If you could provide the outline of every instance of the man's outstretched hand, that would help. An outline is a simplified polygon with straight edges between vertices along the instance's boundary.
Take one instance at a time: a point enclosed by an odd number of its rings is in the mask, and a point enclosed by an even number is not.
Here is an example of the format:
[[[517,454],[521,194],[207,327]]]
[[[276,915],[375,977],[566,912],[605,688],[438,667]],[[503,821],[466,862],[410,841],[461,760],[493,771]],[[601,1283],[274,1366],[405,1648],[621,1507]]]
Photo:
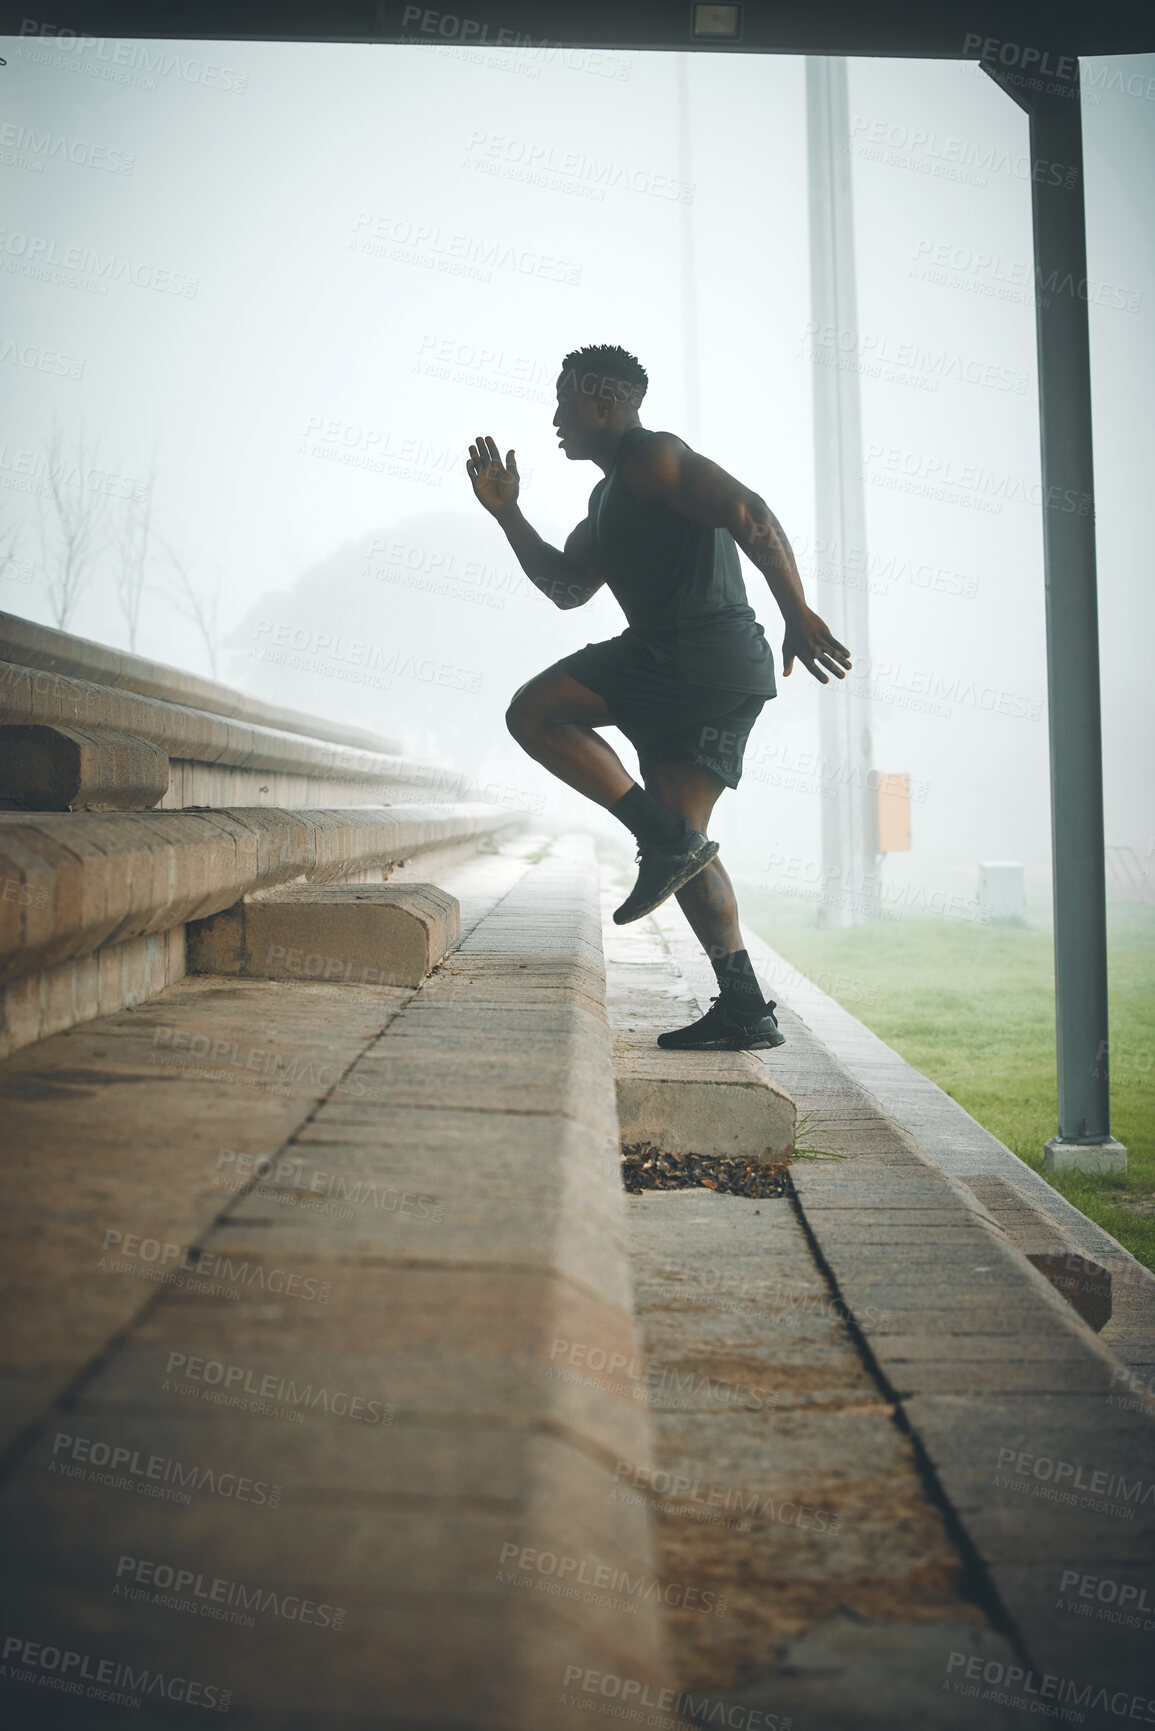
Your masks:
[[[827,672],[842,680],[851,663],[849,651],[835,639],[822,619],[808,608],[804,608],[788,622],[783,644],[783,674],[789,676],[795,658],[821,683],[828,683]]]
[[[466,466],[476,498],[489,511],[497,517],[517,501],[519,490],[519,478],[513,449],[509,450],[503,465],[495,441],[489,436],[478,436],[476,443],[469,446],[470,456]]]

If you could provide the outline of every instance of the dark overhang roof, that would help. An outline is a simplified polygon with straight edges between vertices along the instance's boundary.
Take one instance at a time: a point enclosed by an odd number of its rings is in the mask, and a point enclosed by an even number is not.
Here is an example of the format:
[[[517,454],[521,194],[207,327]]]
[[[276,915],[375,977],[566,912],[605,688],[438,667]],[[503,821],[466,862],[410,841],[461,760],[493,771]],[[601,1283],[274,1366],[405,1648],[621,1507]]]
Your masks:
[[[436,5],[416,7],[408,0],[52,0],[53,25],[46,32],[126,39],[269,40],[336,42],[413,42],[496,43],[523,40],[583,48],[835,54],[892,57],[979,59],[979,42],[998,42],[1007,56],[1026,50],[1092,56],[1155,50],[1155,4],[1150,0],[864,0],[743,0],[739,39],[691,37],[692,0],[437,0]],[[27,32],[28,0],[0,3],[0,33],[18,35]]]

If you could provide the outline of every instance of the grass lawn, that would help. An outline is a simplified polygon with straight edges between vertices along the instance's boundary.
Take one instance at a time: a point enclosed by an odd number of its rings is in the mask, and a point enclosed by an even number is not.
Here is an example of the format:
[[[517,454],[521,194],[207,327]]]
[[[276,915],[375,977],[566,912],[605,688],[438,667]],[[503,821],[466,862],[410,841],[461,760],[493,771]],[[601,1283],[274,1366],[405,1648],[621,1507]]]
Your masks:
[[[744,920],[783,956],[819,984],[920,1071],[933,1080],[1031,1167],[1042,1172],[1043,1144],[1058,1131],[1051,930],[1034,925],[971,925],[955,919],[917,918],[825,931],[814,928],[812,914],[788,899],[748,884],[737,886]],[[1128,1149],[1128,1171],[1119,1177],[1073,1174],[1047,1175],[1048,1181],[1149,1267],[1155,1268],[1155,905],[1114,901],[1108,908],[1112,1132]]]

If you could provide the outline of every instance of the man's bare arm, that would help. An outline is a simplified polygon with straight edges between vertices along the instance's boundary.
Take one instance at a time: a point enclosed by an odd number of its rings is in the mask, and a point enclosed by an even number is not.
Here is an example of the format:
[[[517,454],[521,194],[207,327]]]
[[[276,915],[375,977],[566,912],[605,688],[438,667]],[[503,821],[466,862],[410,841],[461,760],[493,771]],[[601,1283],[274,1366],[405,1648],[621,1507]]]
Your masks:
[[[560,551],[545,541],[523,515],[518,504],[519,482],[514,450],[509,451],[503,464],[493,439],[481,435],[470,449],[470,458],[466,465],[476,497],[500,525],[524,573],[560,609],[569,609],[586,603],[605,581],[592,568],[588,518],[575,528]]]
[[[834,638],[822,620],[807,605],[793,553],[783,528],[764,500],[710,460],[694,452],[671,434],[656,434],[626,459],[622,470],[628,486],[638,499],[659,502],[702,525],[728,530],[740,548],[764,575],[787,625],[783,649],[783,672],[788,675],[796,657],[819,682],[828,683],[827,671],[841,680],[851,665],[849,651]]]

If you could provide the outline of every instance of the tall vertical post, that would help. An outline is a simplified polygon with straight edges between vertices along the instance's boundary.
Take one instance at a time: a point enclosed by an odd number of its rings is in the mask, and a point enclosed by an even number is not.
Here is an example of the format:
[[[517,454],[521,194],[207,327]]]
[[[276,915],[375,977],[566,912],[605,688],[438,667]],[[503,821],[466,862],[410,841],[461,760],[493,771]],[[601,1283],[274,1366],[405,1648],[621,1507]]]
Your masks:
[[[693,203],[683,199],[679,203],[679,234],[683,332],[683,358],[688,442],[696,446],[702,437],[698,343],[699,339]],[[692,184],[692,158],[688,64],[691,56],[683,53],[675,56],[677,88],[677,125],[680,181],[683,188]]]
[[[1030,116],[1047,651],[1053,876],[1059,1134],[1045,1145],[1045,1170],[1124,1171],[1127,1151],[1110,1134],[1105,863],[1087,272],[1080,84],[1077,58],[1059,56],[1049,77],[1029,81],[982,64]]]
[[[868,597],[865,575],[866,538],[858,361],[857,314],[846,59],[839,57],[807,57],[806,67],[816,530],[815,606],[860,669],[869,670]],[[823,690],[820,706],[823,901],[819,917],[824,924],[846,927],[874,914],[877,904],[875,796],[867,786],[873,753],[866,677],[852,673],[846,682]]]

